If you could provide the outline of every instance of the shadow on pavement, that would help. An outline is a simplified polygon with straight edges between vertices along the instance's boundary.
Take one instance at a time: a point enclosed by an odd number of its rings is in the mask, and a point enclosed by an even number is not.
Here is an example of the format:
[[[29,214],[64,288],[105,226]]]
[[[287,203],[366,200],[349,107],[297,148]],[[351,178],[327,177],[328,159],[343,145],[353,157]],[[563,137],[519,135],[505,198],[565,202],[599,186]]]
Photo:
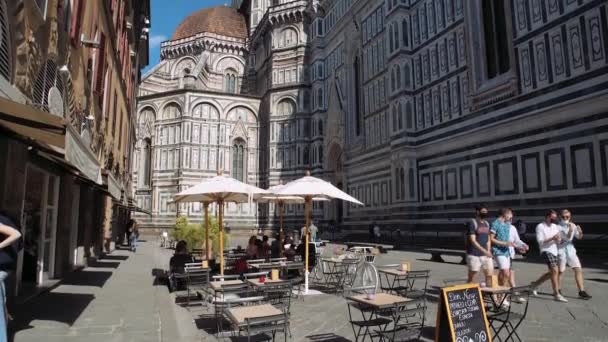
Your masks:
[[[101,261],[108,260],[114,260],[123,261],[128,259],[129,257],[130,256],[122,255],[105,255],[101,260]]]
[[[82,270],[69,275],[61,284],[67,285],[88,286],[103,287],[107,281],[112,275],[114,273],[107,271],[94,271]]]
[[[608,279],[594,278],[589,278],[585,280],[596,282],[603,283],[608,283]]]
[[[346,338],[335,334],[333,333],[327,333],[325,334],[319,334],[306,336],[306,337],[309,341],[316,342],[352,342],[352,340]]]
[[[112,268],[117,269],[120,264],[120,262],[116,262],[106,261],[100,260],[102,261],[97,261],[89,262],[87,266],[87,267],[98,268]]]
[[[79,294],[50,292],[42,295],[34,300],[18,307],[13,313],[14,320],[9,325],[9,341],[13,341],[16,333],[20,331],[33,328],[31,321],[54,321],[72,325],[77,320],[87,307],[94,299],[94,295],[88,294]]]

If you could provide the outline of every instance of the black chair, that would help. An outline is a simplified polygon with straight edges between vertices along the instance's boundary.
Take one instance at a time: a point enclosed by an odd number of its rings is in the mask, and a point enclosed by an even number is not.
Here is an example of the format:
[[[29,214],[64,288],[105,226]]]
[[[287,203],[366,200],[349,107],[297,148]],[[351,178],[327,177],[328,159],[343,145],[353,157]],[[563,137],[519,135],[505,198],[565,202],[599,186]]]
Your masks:
[[[380,338],[380,341],[418,341],[421,337],[425,322],[426,310],[426,302],[425,298],[419,298],[417,300],[396,304],[390,312],[384,313],[392,315],[394,326],[390,330],[377,330],[376,332]]]
[[[194,267],[186,267],[185,270],[187,293],[187,307],[190,307],[191,299],[191,293],[195,293],[202,303],[205,295],[208,293],[209,279],[209,275],[210,271],[208,268]]]
[[[517,330],[527,316],[529,304],[530,294],[532,290],[530,286],[513,287],[504,294],[500,304],[493,306],[493,310],[487,313],[489,323],[494,333],[494,338],[500,342],[507,341],[517,341],[521,342],[522,340],[518,334]],[[522,303],[516,303],[511,299],[520,297],[526,300]],[[504,332],[505,338],[500,335]]]
[[[282,332],[284,335],[284,340],[287,341],[287,332],[289,328],[289,316],[285,313],[281,313],[283,314],[257,318],[245,318],[245,325],[242,329],[246,332],[248,341],[255,337],[262,338],[262,340],[270,340],[274,341],[277,333]]]
[[[243,276],[243,277],[245,280],[252,279],[260,278],[261,276],[268,277],[268,276],[270,272],[268,271],[263,271],[259,272],[244,273]]]
[[[426,296],[430,271],[428,270],[421,270],[419,271],[409,271],[406,277],[403,282],[403,285],[398,286],[393,289],[398,295],[412,299],[417,299]]]
[[[226,313],[229,308],[238,306],[258,304],[262,303],[263,297],[259,296],[251,296],[253,292],[247,284],[233,284],[222,286],[220,290],[216,291],[216,295],[212,302],[214,306],[214,311],[217,327],[218,336],[223,330],[223,323],[226,319]],[[218,296],[219,293],[222,296]]]
[[[289,281],[281,281],[283,282],[269,283],[265,284],[261,289],[261,294],[264,298],[265,303],[271,304],[289,315],[290,315],[290,311],[292,288],[292,283]]]
[[[349,321],[351,324],[356,342],[358,342],[360,337],[363,336],[362,341],[365,341],[365,337],[369,335],[372,341],[373,341],[374,336],[378,336],[378,334],[372,334],[372,330],[369,329],[377,328],[381,331],[386,330],[386,327],[392,322],[390,318],[382,317],[384,312],[376,310],[372,307],[364,304],[348,301]],[[362,319],[357,320],[353,318],[352,309],[360,311]]]

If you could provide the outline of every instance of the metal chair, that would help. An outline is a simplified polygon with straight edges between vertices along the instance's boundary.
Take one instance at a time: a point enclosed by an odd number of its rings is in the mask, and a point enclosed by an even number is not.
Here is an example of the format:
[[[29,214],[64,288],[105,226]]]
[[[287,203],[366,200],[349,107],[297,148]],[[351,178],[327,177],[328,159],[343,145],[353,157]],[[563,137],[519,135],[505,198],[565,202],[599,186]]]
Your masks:
[[[257,318],[246,318],[244,329],[247,335],[248,342],[252,337],[262,335],[268,339],[274,341],[277,333],[282,332],[284,335],[284,340],[287,341],[287,332],[289,328],[289,318],[287,314],[283,313],[283,314]],[[271,334],[269,336],[265,334]]]
[[[208,268],[196,267],[186,267],[185,270],[187,293],[187,307],[190,307],[191,297],[191,292],[195,293],[199,297],[200,301],[204,301],[204,294],[206,294],[209,283],[209,274],[210,270]]]
[[[241,276],[237,274],[238,275],[216,275],[212,276],[213,281],[230,280],[238,280],[242,277]]]
[[[365,338],[368,334],[373,342],[373,337],[370,329],[378,327],[382,331],[386,329],[386,328],[392,321],[386,317],[382,317],[370,306],[351,301],[348,302],[349,321],[351,324],[356,342],[358,342],[360,337],[363,336],[362,342]],[[358,320],[353,319],[352,309],[357,309],[361,314],[362,319]]]
[[[268,276],[270,272],[268,271],[261,271],[263,272],[259,272],[245,273],[244,272],[243,277],[245,280],[258,278],[262,276],[268,277],[266,276]]]
[[[394,324],[394,326],[390,329],[377,330],[376,332],[380,338],[380,341],[418,341],[420,338],[424,327],[426,312],[426,298],[421,298],[416,300],[408,302],[396,304],[390,311],[385,314],[391,314]]]
[[[336,290],[345,293],[346,289],[352,288],[355,281],[357,275],[357,271],[359,267],[360,259],[358,258],[345,258],[339,266],[342,270],[342,275],[338,286]]]
[[[279,262],[286,262],[287,260],[287,258],[285,257],[280,257],[278,258],[271,258],[269,259],[270,263]]]
[[[523,286],[511,288],[505,297],[495,311],[488,312],[487,316],[491,327],[494,333],[494,338],[501,342],[504,341],[522,341],[521,337],[517,334],[517,329],[523,322],[527,316],[530,294],[532,290],[530,286]],[[515,297],[522,297],[526,301],[522,303],[516,303],[511,300]],[[504,331],[507,336],[503,339],[500,334]],[[507,306],[506,301],[510,302]]]
[[[405,297],[412,299],[417,299],[422,297],[426,297],[428,285],[430,270],[421,270],[419,271],[409,271],[404,281],[404,285],[397,286],[391,289],[399,295]],[[417,283],[419,283],[423,281],[423,285],[419,287],[416,287]]]
[[[216,293],[216,297],[211,301],[214,306],[214,310],[218,335],[223,331],[223,323],[225,319],[227,309],[237,306],[260,304],[264,297],[259,296],[250,296],[252,292],[250,288],[245,284],[235,284],[231,285],[224,285]],[[218,292],[222,297],[217,296]]]

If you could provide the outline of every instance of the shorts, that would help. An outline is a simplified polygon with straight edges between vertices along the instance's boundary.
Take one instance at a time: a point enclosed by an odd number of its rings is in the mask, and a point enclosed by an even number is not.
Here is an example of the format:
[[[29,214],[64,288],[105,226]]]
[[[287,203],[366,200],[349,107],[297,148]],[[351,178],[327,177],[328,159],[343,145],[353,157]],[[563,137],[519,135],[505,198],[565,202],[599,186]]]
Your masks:
[[[543,252],[541,255],[545,261],[545,262],[549,268],[554,268],[559,266],[559,260],[558,256],[552,254],[547,252]]]
[[[467,255],[467,263],[469,271],[475,272],[479,272],[483,268],[487,272],[492,272],[494,267],[492,258],[484,256]]]
[[[498,265],[498,268],[501,270],[509,270],[511,267],[511,257],[507,255],[499,255],[495,257]]]
[[[581,263],[576,253],[570,253],[566,255],[565,253],[559,256],[559,268],[560,272],[564,272],[567,267],[568,266],[572,268],[582,268]]]

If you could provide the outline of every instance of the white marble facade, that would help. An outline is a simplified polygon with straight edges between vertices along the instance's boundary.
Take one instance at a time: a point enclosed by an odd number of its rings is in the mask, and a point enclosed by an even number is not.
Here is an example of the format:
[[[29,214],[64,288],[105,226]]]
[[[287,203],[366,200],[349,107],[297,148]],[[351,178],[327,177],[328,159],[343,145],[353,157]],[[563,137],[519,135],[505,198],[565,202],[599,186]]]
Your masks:
[[[344,227],[366,229],[374,220],[387,229],[459,229],[475,203],[485,202],[494,208],[511,205],[523,220],[536,221],[545,209],[569,206],[591,225],[608,221],[608,130],[605,108],[608,79],[608,3],[597,0],[280,0],[248,0],[235,2],[246,15],[249,36],[244,39],[201,32],[193,37],[162,43],[162,62],[144,77],[138,102],[137,203],[155,214],[148,223],[155,227],[170,225],[178,212],[197,217],[201,206],[192,205],[175,208],[166,203],[172,194],[221,169],[252,184],[265,187],[298,178],[307,170],[338,185],[367,204],[363,208],[335,203],[314,206],[314,214],[321,225],[340,224]],[[274,207],[247,207],[230,207],[234,227],[265,227],[273,224]],[[302,207],[287,207],[287,225],[301,225]]]

